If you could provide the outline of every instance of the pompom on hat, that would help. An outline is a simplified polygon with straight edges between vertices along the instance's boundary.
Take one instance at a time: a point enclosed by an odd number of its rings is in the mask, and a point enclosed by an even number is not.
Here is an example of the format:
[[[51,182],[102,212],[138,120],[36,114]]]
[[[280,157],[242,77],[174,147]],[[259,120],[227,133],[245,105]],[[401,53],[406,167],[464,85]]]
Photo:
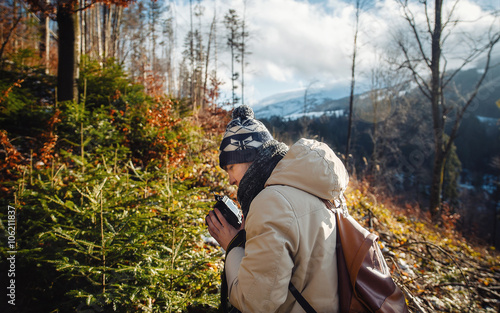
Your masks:
[[[272,135],[262,123],[254,118],[254,114],[253,109],[246,105],[242,105],[234,109],[232,115],[232,119],[227,126],[223,139],[220,146],[219,165],[223,168],[228,165],[233,164],[252,162],[255,158],[260,147],[266,142],[273,139]]]

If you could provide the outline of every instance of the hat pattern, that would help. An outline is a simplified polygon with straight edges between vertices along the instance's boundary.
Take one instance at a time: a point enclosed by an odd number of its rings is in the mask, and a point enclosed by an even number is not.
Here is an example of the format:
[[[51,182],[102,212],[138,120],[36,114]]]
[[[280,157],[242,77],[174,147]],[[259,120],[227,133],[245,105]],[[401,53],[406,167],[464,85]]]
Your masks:
[[[242,105],[234,110],[232,115],[233,119],[227,126],[225,134],[220,146],[220,154],[219,159],[221,167],[231,164],[252,162],[256,156],[257,150],[264,143],[273,138],[265,126],[259,121],[253,118],[254,114],[252,109],[246,105]]]

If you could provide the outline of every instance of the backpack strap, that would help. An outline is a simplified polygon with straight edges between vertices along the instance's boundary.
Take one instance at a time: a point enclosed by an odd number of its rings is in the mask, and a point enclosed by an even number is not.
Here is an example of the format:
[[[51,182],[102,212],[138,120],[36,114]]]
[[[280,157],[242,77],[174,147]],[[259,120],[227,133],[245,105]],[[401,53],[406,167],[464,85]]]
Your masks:
[[[374,243],[377,243],[378,238],[374,233],[369,233],[356,254],[352,262],[349,266],[348,270],[350,277],[351,284],[353,287],[356,286],[356,282],[359,271],[368,252]]]
[[[296,288],[292,283],[291,280],[289,284],[289,289],[292,294],[300,305],[305,311],[307,313],[316,313],[316,311],[314,309],[307,301],[302,295]]]

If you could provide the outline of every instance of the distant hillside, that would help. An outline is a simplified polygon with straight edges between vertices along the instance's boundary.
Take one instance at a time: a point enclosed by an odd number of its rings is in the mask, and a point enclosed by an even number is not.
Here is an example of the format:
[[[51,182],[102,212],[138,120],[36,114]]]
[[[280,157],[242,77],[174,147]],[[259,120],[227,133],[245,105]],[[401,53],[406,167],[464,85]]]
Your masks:
[[[349,89],[344,87],[330,87],[312,88],[280,93],[263,99],[260,104],[254,107],[256,117],[261,119],[277,116],[287,119],[295,119],[305,115],[310,116],[318,116],[342,111],[347,114],[349,101]],[[500,118],[500,111],[495,102],[500,99],[500,65],[490,69],[489,73],[480,90],[469,110],[471,114],[482,117],[495,118]],[[475,69],[468,69],[460,72],[453,80],[454,86],[464,95],[472,91],[481,74],[481,70]],[[370,91],[355,95],[355,110],[366,110],[366,108],[371,108]],[[404,86],[395,87],[400,90],[400,95],[407,95],[412,94],[417,97],[421,97],[418,88],[413,84],[409,83]],[[457,100],[457,97],[452,94],[452,88],[449,87],[447,99],[452,100]]]
[[[304,110],[307,113],[318,113],[322,114],[328,109],[322,109],[326,107],[336,109],[336,108],[344,110],[346,106],[343,99],[349,94],[349,89],[343,86],[314,87],[314,85],[309,88],[280,93],[263,99],[258,105],[254,107],[255,114],[257,118],[269,118],[273,116],[288,117],[304,115]],[[307,107],[303,106],[306,98]],[[340,100],[341,104],[337,104]]]

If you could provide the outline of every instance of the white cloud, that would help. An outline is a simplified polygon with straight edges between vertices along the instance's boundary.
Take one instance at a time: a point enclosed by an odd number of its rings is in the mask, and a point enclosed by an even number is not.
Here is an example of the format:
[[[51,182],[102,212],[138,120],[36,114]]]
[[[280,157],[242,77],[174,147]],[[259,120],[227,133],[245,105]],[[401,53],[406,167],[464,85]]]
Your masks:
[[[253,60],[257,61],[264,60],[268,63],[272,62],[285,71],[292,72],[296,80],[301,78],[306,80],[344,72],[348,67],[339,61],[345,59],[348,45],[345,44],[349,38],[348,21],[345,17],[336,17],[328,15],[318,5],[314,6],[303,2],[297,2],[286,0],[261,1],[255,2],[256,19],[252,21],[255,29],[255,34],[259,39],[253,50],[254,54]]]
[[[248,43],[251,54],[247,58],[248,66],[245,70],[245,94],[249,103],[255,103],[264,97],[287,90],[296,89],[307,86],[314,80],[322,84],[342,83],[346,85],[350,78],[351,56],[353,47],[354,19],[355,14],[354,1],[332,0],[315,1],[297,0],[247,0],[245,14],[247,26],[250,36]],[[366,5],[360,19],[360,30],[358,40],[358,61],[357,68],[360,74],[359,80],[376,64],[387,47],[391,45],[395,34],[401,28],[407,29],[407,25],[401,16],[401,10],[395,0],[382,0],[378,1],[365,1]],[[491,16],[472,0],[462,0],[455,13],[463,20],[474,21],[474,23],[463,23],[457,31],[470,33],[483,36],[493,20]],[[204,15],[201,19],[203,27],[208,31],[215,7],[220,21],[230,8],[236,10],[239,17],[243,16],[243,0],[203,0],[200,4],[205,7]],[[184,36],[180,33],[187,30],[189,19],[189,1],[177,3],[179,35],[178,42],[182,44]],[[226,39],[222,38],[225,30],[223,23],[218,23],[219,40],[219,70],[230,71],[228,55],[221,50],[225,47]],[[451,36],[446,43],[451,51],[457,50],[468,41]],[[415,2],[412,7],[417,20],[425,22],[425,16],[421,6]],[[228,81],[223,87],[228,90],[232,84]],[[450,2],[446,2],[445,11],[451,9]]]

